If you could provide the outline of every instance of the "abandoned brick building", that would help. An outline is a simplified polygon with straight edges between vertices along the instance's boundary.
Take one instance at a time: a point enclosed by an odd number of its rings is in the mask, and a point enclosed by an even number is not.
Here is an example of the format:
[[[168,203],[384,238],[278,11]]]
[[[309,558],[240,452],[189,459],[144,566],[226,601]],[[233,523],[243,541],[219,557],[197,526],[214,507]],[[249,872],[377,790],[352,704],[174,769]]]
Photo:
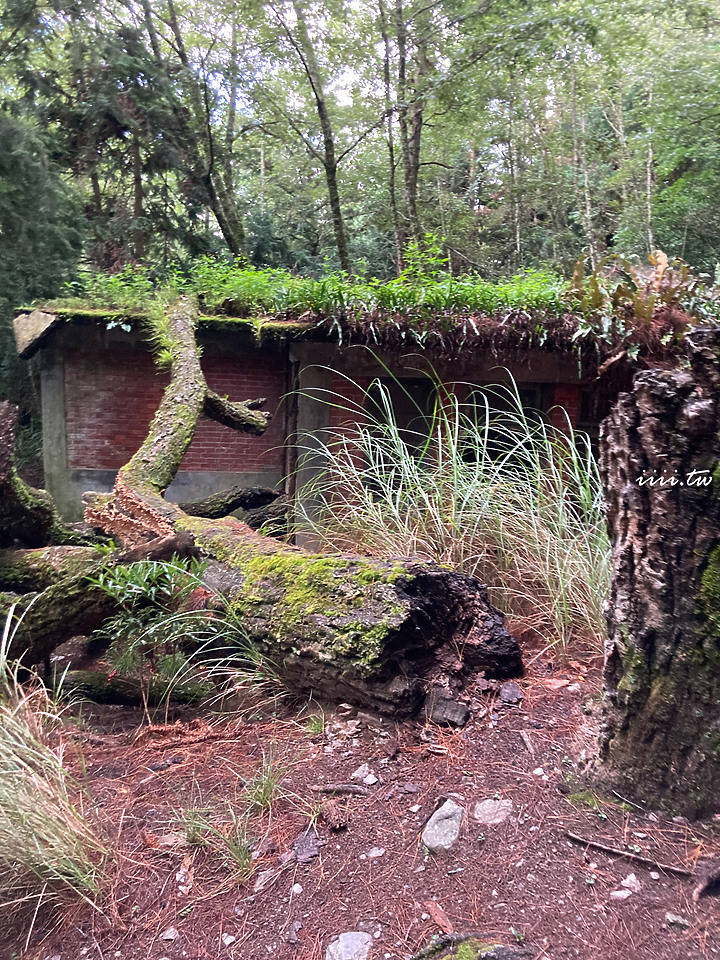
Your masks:
[[[543,411],[560,426],[568,419],[575,426],[594,431],[592,379],[581,375],[577,357],[571,350],[533,346],[502,350],[468,348],[443,359],[435,349],[414,344],[392,350],[343,341],[330,329],[308,324],[205,317],[198,331],[204,371],[210,388],[235,401],[264,396],[273,419],[262,437],[241,434],[208,419],[201,422],[167,498],[180,502],[199,498],[233,485],[274,487],[308,480],[296,471],[298,449],[306,449],[323,431],[347,420],[348,413],[324,400],[334,394],[362,405],[367,403],[366,389],[377,377],[385,381],[394,397],[399,422],[411,414],[402,408],[407,395],[426,404],[434,387],[430,372],[457,393],[514,378],[524,404]],[[97,310],[54,312],[26,310],[14,320],[18,353],[31,361],[41,395],[45,482],[63,516],[80,519],[83,492],[111,490],[117,471],[140,446],[169,376],[158,370],[139,322]]]

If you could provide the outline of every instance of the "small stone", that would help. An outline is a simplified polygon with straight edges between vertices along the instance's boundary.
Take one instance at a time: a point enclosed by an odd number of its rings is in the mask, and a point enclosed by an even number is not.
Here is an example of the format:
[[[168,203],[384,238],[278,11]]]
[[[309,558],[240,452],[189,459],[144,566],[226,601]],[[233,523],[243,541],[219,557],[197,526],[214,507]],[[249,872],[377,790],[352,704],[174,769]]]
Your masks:
[[[257,893],[262,890],[267,883],[277,875],[277,871],[273,869],[269,869],[260,872],[257,876],[257,878],[253,888],[255,893]]]
[[[481,823],[488,825],[496,825],[501,823],[507,819],[513,810],[513,804],[511,800],[503,798],[504,799],[487,799],[476,804],[474,811],[474,818]]]
[[[306,831],[298,837],[293,844],[293,849],[297,857],[298,862],[302,864],[307,863],[319,855],[320,849],[325,842],[313,833]]]
[[[639,893],[642,888],[640,881],[636,877],[634,873],[630,873],[626,878],[621,881],[621,886],[629,890],[634,893]]]
[[[385,848],[373,847],[367,854],[367,859],[377,859],[383,856],[386,852]]]
[[[532,771],[533,776],[544,776],[544,769],[541,767],[539,767]]]
[[[523,691],[515,681],[506,681],[501,685],[499,695],[502,702],[509,705],[519,703],[524,697]]]
[[[332,941],[326,950],[325,960],[369,960],[373,939],[369,933],[354,931],[342,934]]]
[[[378,777],[372,773],[370,773],[365,777],[364,777],[362,782],[366,785],[372,786],[378,783]]]
[[[172,926],[159,935],[159,939],[165,941],[174,941],[179,939],[180,935],[179,931],[173,926]]]
[[[677,824],[684,825],[689,825],[689,821],[686,817],[682,816],[675,816],[672,818],[672,822]]]
[[[421,809],[421,805],[419,804],[414,804],[409,808],[409,812],[414,813],[418,813]]]
[[[615,890],[610,893],[610,897],[616,900],[624,900],[628,898],[632,895],[632,891],[628,889],[621,890]]]
[[[228,947],[236,941],[236,937],[227,933],[223,933],[221,938],[224,946]]]
[[[239,903],[234,906],[234,913],[236,917],[242,918],[246,912],[244,907]]]
[[[303,893],[303,888],[301,884],[298,883],[294,883],[291,889],[293,894],[295,895],[299,895]]]
[[[364,763],[360,766],[351,774],[350,779],[353,780],[357,780],[361,781],[365,779],[371,772],[368,764]]]
[[[436,724],[443,726],[450,726],[461,728],[465,725],[470,717],[470,710],[466,704],[458,702],[446,697],[430,694],[425,706],[425,715],[427,719]]]
[[[690,927],[690,922],[682,916],[667,911],[664,918],[669,926],[676,926],[686,928]]]
[[[296,919],[292,924],[286,936],[287,942],[293,944],[298,942],[298,933],[302,928],[302,922]]]
[[[655,871],[651,871],[649,875],[651,879],[656,880],[660,880],[661,876],[659,872]]]
[[[422,843],[433,853],[441,853],[448,852],[458,839],[463,819],[465,813],[464,808],[449,799],[433,813],[422,834]]]

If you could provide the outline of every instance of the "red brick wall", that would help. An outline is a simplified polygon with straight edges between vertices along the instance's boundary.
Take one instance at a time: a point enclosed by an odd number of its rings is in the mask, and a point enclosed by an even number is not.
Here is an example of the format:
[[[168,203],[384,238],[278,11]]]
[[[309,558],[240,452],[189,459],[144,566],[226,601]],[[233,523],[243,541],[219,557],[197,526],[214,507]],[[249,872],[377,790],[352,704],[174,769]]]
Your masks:
[[[553,391],[552,408],[550,415],[552,424],[559,429],[567,428],[568,417],[573,428],[578,425],[580,419],[581,387],[577,384],[556,384]],[[563,409],[567,414],[567,418],[563,412]]]
[[[331,394],[322,398],[332,403],[329,413],[329,427],[334,428],[350,427],[364,418],[357,408],[364,408],[367,390],[372,379],[366,376],[353,379],[348,379],[339,374],[334,374],[331,381],[330,388]]]
[[[169,376],[157,372],[150,355],[140,350],[116,348],[112,352],[74,351],[65,357],[65,392],[68,456],[68,467],[116,470],[128,460],[144,440],[149,423],[160,401]],[[212,421],[201,420],[181,470],[242,472],[283,471],[283,444],[286,430],[284,412],[278,408],[286,387],[285,358],[257,351],[236,356],[207,354],[201,361],[210,388],[234,401],[264,396],[268,400],[266,408],[275,415],[263,437],[241,434]]]

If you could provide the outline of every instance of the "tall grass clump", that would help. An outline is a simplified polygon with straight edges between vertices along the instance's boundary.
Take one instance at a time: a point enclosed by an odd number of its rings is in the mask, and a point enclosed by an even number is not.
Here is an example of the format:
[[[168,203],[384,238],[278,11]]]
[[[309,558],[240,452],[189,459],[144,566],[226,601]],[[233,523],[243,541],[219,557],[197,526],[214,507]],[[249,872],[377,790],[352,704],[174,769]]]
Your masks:
[[[83,810],[84,792],[69,774],[64,763],[64,746],[56,731],[60,714],[41,682],[19,683],[19,666],[9,661],[7,656],[13,632],[11,609],[6,621],[0,645],[0,911],[35,903],[61,900],[70,894],[92,902],[98,892],[100,865],[106,853],[104,844],[91,824],[91,810]]]
[[[552,426],[542,414],[524,409],[516,385],[479,389],[457,384],[453,391],[436,383],[434,409],[424,415],[426,428],[416,433],[398,427],[388,388],[381,381],[374,384],[376,414],[346,408],[350,425],[326,433],[309,452],[324,468],[299,499],[302,527],[313,532],[329,550],[352,550],[379,557],[418,556],[478,577],[489,585],[493,601],[506,612],[521,616],[553,643],[565,648],[576,640],[599,648],[604,629],[603,602],[609,591],[609,545],[603,517],[601,481],[588,437],[567,425],[562,429]],[[327,396],[326,402],[343,408],[342,398]],[[457,396],[471,393],[471,400],[462,404]]]

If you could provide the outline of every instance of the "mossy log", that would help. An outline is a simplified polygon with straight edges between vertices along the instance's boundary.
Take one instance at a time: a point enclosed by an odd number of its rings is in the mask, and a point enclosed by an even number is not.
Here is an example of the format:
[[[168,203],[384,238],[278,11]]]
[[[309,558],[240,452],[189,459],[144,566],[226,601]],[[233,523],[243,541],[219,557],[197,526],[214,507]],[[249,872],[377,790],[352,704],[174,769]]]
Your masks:
[[[7,401],[1,401],[0,406],[0,548],[19,544],[25,547],[36,547],[51,544],[90,543],[92,538],[79,534],[62,522],[55,510],[52,499],[46,491],[33,488],[24,483],[17,473],[14,463],[15,430],[17,409]]]
[[[93,497],[85,520],[119,540],[126,550],[114,558],[88,562],[87,573],[97,574],[103,563],[129,561],[179,540],[209,560],[207,583],[221,594],[251,640],[289,687],[330,700],[348,700],[396,716],[407,716],[419,710],[428,687],[444,687],[452,694],[460,692],[467,680],[482,670],[492,677],[519,676],[523,670],[519,646],[504,628],[502,615],[488,604],[485,586],[475,579],[415,560],[386,561],[311,554],[256,533],[237,520],[192,517],[163,497],[192,439],[199,417],[207,414],[207,386],[202,375],[194,333],[196,311],[191,301],[181,300],[168,310],[166,324],[160,328],[164,350],[172,356],[171,379],[142,447],[120,471],[112,494]],[[77,572],[52,582],[26,611],[17,642],[32,641],[29,659],[39,660],[74,633],[88,633],[113,611],[108,601]],[[260,433],[268,419],[251,403],[233,404],[233,427]]]
[[[606,714],[601,743],[602,775],[617,784],[623,795],[690,816],[720,812],[720,332],[698,331],[688,341],[691,369],[675,371],[653,370],[636,374],[631,392],[621,395],[616,407],[602,425],[602,467],[612,551],[613,576],[605,670]]]
[[[87,670],[68,670],[57,675],[57,679],[62,681],[62,689],[64,693],[83,698],[102,704],[116,704],[141,707],[144,701],[143,689],[139,680],[131,677],[110,676],[106,673]],[[154,677],[145,691],[148,705],[152,707],[167,702],[190,705],[200,702],[212,692],[213,688],[211,684],[194,681],[177,683]]]

